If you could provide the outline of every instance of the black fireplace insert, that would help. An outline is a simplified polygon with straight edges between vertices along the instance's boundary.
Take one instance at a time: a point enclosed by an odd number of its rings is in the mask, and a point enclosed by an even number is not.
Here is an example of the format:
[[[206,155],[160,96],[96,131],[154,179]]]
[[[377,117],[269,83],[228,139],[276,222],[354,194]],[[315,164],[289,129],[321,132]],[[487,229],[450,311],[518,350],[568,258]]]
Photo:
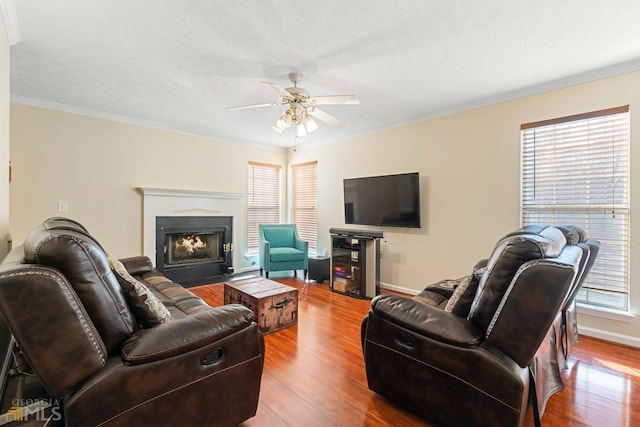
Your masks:
[[[219,281],[221,276],[233,274],[233,256],[232,230],[233,220],[231,216],[164,216],[156,218],[156,268],[173,281],[187,287]]]

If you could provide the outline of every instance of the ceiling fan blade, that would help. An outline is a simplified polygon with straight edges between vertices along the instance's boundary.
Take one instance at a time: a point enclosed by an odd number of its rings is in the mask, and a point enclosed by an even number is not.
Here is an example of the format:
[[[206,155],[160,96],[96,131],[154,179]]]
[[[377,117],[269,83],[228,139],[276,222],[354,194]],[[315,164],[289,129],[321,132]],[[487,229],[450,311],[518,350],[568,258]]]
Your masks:
[[[269,102],[271,103],[256,104],[241,106],[231,107],[227,107],[224,109],[229,110],[235,110],[246,109],[257,108],[273,106],[277,106],[287,104],[284,102]]]
[[[333,96],[325,96],[313,97],[313,102],[317,105],[359,105],[360,103],[356,96],[352,95],[335,95]]]
[[[286,89],[279,85],[275,83],[265,82],[261,82],[269,86],[277,92],[283,99],[290,100],[294,99],[294,98]]]
[[[328,113],[317,108],[313,108],[315,109],[308,111],[312,116],[320,120],[337,129],[338,128],[342,127],[345,123],[333,116]]]

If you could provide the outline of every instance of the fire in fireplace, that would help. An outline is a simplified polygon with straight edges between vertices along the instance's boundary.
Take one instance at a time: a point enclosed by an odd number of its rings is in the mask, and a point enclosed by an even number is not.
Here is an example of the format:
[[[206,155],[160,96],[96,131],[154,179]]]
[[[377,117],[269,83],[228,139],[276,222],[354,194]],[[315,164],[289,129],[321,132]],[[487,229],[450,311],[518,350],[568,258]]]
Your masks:
[[[165,264],[166,266],[189,263],[212,261],[220,261],[220,232],[212,233],[168,233],[166,238],[167,242],[167,258]]]
[[[200,216],[173,216],[169,217],[156,217],[156,267],[169,278],[182,285],[189,286],[210,282],[223,275],[233,273],[232,256],[233,245],[232,240],[232,217]]]

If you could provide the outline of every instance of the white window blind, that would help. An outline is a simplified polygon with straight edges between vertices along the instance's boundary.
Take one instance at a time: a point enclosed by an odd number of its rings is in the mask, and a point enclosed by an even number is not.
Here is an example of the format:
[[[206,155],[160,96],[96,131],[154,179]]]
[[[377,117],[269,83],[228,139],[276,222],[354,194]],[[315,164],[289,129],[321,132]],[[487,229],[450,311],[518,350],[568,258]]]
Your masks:
[[[629,235],[629,106],[625,106],[573,116],[521,125],[522,153],[522,164],[521,199],[523,224],[571,224],[584,228],[588,237],[601,242],[599,254],[577,298],[580,302],[622,310],[629,310],[628,285]]]
[[[300,238],[308,242],[310,248],[317,248],[318,208],[318,190],[317,167],[317,161],[314,161],[300,164],[292,165],[292,222],[296,224]]]
[[[281,202],[281,166],[254,162],[249,162],[248,169],[248,248],[257,248],[259,244],[258,224],[275,224],[280,223]]]

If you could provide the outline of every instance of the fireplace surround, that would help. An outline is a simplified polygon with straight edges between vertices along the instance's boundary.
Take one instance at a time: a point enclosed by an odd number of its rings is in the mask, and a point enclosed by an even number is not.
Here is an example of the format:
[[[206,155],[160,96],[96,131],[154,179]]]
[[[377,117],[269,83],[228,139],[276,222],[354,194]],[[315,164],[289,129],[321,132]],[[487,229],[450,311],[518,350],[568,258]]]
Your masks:
[[[221,276],[233,274],[233,241],[232,237],[233,218],[229,216],[157,216],[156,221],[156,268],[170,279],[185,286],[192,286],[217,281]]]
[[[245,206],[246,194],[242,193],[236,193],[145,187],[136,187],[136,191],[142,195],[142,232],[143,254],[151,259],[158,268],[157,253],[158,246],[156,240],[157,235],[156,224],[158,217],[177,217],[184,218],[196,216],[225,217],[232,217],[232,224],[229,229],[231,232],[223,243],[228,243],[228,249],[232,250],[225,255],[228,257],[227,266],[233,266],[235,275],[255,268],[247,264],[246,258],[242,256],[243,239],[241,238],[246,231],[245,220],[247,215]],[[212,279],[211,273],[204,269],[205,277],[197,279],[188,279],[188,283],[181,281],[175,281],[186,287],[226,280],[228,276],[222,275]]]

